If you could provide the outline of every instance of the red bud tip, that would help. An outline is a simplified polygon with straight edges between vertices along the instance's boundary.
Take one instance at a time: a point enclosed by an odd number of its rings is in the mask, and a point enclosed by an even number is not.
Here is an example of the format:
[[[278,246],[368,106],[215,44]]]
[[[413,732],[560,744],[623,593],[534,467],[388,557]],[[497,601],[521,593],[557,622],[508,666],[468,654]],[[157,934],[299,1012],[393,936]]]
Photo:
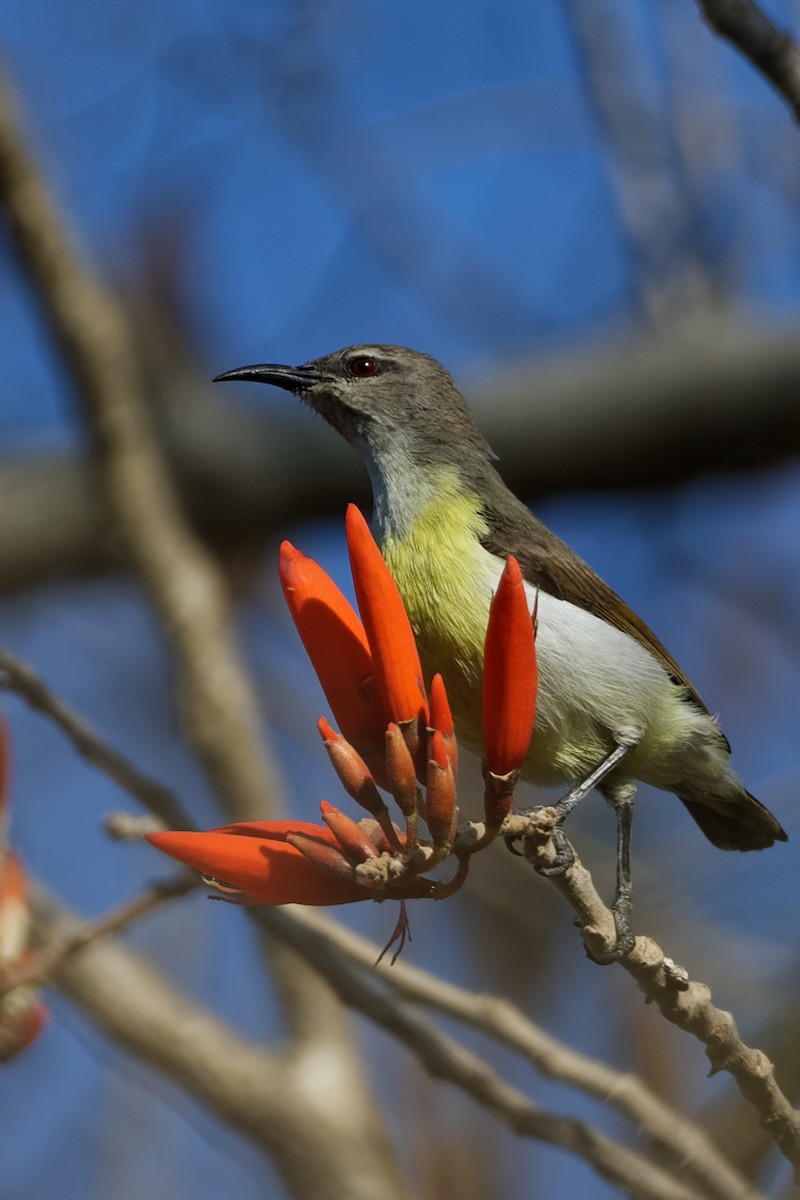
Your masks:
[[[339,741],[341,736],[334,730],[325,717],[320,717],[318,721],[318,730],[322,738],[325,743]]]
[[[454,734],[454,723],[442,675],[438,673],[433,676],[430,687],[430,726],[446,736]]]
[[[520,767],[528,751],[534,723],[537,686],[537,669],[534,634],[523,577],[516,559],[509,555],[491,606],[485,644],[483,683],[483,716],[485,756],[488,768],[494,775],[503,776]]]

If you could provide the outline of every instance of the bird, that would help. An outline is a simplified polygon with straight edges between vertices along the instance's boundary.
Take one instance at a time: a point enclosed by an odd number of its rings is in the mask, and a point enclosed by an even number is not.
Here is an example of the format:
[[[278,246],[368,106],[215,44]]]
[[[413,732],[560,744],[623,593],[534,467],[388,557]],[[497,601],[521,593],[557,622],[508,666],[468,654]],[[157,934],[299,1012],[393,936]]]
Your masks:
[[[530,511],[503,482],[493,454],[449,372],[432,357],[399,345],[353,345],[295,367],[271,363],[240,367],[217,376],[215,381],[253,381],[291,391],[320,416],[361,455],[370,478],[373,496],[373,530],[408,610],[426,677],[439,670],[445,679],[459,741],[480,753],[482,656],[490,603],[508,555],[517,558],[537,621],[538,697],[536,723],[521,775],[538,787],[574,785],[556,808],[561,819],[595,786],[617,810],[617,891],[612,905],[618,937],[610,957],[621,957],[632,947],[630,843],[636,785],[642,782],[676,794],[706,837],[722,851],[761,850],[788,838],[775,816],[750,793],[731,768],[729,742],[685,673],[647,625],[575,552]]]

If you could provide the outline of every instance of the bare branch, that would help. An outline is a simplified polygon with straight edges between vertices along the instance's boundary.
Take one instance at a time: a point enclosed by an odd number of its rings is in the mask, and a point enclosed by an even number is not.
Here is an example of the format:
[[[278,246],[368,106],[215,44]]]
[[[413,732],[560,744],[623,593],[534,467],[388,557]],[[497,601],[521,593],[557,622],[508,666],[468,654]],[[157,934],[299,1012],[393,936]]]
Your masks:
[[[619,961],[621,966],[632,976],[648,999],[656,1003],[666,1019],[703,1042],[713,1072],[724,1070],[733,1076],[741,1092],[757,1112],[760,1121],[800,1177],[800,1116],[775,1081],[773,1064],[762,1051],[747,1046],[741,1038],[732,1015],[713,1006],[708,986],[690,980],[687,971],[673,962],[651,938],[637,936],[633,950]],[[614,916],[598,895],[588,871],[577,857],[564,873],[549,877],[553,885],[576,913],[589,954],[602,956],[614,945],[616,934]],[[523,839],[526,859],[537,868],[551,866],[557,857],[552,837],[552,809],[542,808],[527,816],[511,816],[503,830]]]
[[[459,380],[489,441],[500,456],[499,466],[509,485],[524,497],[577,487],[621,488],[673,485],[713,471],[753,469],[785,461],[800,449],[800,420],[796,398],[800,382],[800,344],[792,332],[768,331],[700,310],[681,323],[644,336],[570,349],[569,353],[506,361],[480,378]],[[168,450],[194,523],[210,540],[249,537],[253,544],[286,529],[287,512],[295,520],[342,511],[347,500],[369,503],[366,475],[355,454],[330,431],[301,413],[279,417],[208,393],[204,382],[193,378],[184,384],[194,397],[190,419],[181,403],[171,416]],[[119,562],[118,546],[105,530],[94,468],[76,454],[41,457],[0,466],[0,594],[68,572],[91,571]]]
[[[301,1065],[240,1038],[187,996],[175,990],[140,957],[111,938],[93,942],[59,962],[52,979],[61,992],[84,1011],[107,1036],[156,1071],[189,1092],[221,1120],[270,1156],[292,1196],[304,1200],[373,1200],[377,1195],[390,1200],[411,1200],[411,1192],[399,1174],[374,1107],[364,1096],[358,1073],[352,1074],[349,1048],[327,1047],[324,1059]],[[84,924],[39,889],[33,889],[33,913],[38,940],[48,942],[80,934]],[[336,1103],[331,1103],[329,1089],[319,1084],[327,1071],[336,1082]]]
[[[539,1108],[522,1093],[505,1082],[483,1061],[388,993],[379,974],[348,962],[322,931],[307,923],[294,922],[292,913],[274,910],[262,914],[269,927],[306,956],[345,1002],[388,1031],[417,1057],[427,1073],[457,1085],[517,1134],[560,1147],[586,1160],[600,1175],[623,1189],[628,1196],[666,1200],[706,1195],[676,1181],[674,1172],[666,1172],[587,1124],[573,1118],[554,1115]]]
[[[286,913],[286,919],[324,935],[337,950],[362,968],[371,969],[398,998],[427,1007],[462,1023],[499,1042],[526,1058],[542,1075],[576,1087],[621,1111],[686,1181],[719,1200],[757,1200],[758,1193],[730,1165],[694,1120],[689,1121],[649,1090],[638,1076],[618,1071],[600,1061],[581,1054],[547,1033],[504,997],[483,993],[478,995],[447,982],[403,960],[375,965],[379,947],[349,930],[326,915],[295,908]]]
[[[190,740],[230,820],[259,819],[280,808],[278,779],[263,740],[256,695],[240,661],[229,625],[229,599],[219,570],[185,524],[148,411],[140,361],[129,322],[112,295],[82,266],[72,251],[46,189],[18,136],[9,98],[0,89],[0,193],[19,256],[75,380],[91,438],[100,492],[125,552],[160,617],[175,654],[180,700]],[[359,1135],[357,1113],[371,1108],[370,1091],[335,998],[319,988],[304,963],[289,955],[276,953],[271,964],[295,1038],[316,1027],[316,1038],[303,1037],[305,1050],[314,1054],[322,1037],[351,1084],[337,1114],[342,1121],[351,1106],[350,1141]],[[372,1121],[376,1143],[379,1139],[375,1114]],[[391,1156],[384,1140],[386,1170]]]
[[[733,44],[789,103],[796,120],[800,120],[800,49],[787,32],[778,28],[752,0],[696,0],[705,20],[719,35]]]
[[[102,739],[86,720],[53,694],[28,664],[0,649],[0,688],[15,692],[33,708],[51,719],[67,736],[79,754],[111,778],[161,820],[167,828],[192,828],[192,821],[179,802],[169,790],[146,776],[132,762]]]
[[[98,939],[123,930],[167,901],[182,896],[197,886],[198,880],[194,873],[182,872],[171,877],[152,884],[142,892],[114,907],[99,917],[80,924],[52,938],[33,953],[5,967],[0,966],[0,999],[17,987],[40,985],[49,982],[54,972],[72,955]]]
[[[84,270],[72,253],[45,188],[18,138],[9,97],[0,91],[0,194],[21,263],[34,285],[52,331],[75,378],[94,444],[95,464],[104,499],[129,558],[140,575],[176,649],[184,716],[198,753],[232,819],[254,818],[276,802],[277,782],[259,738],[257,701],[241,669],[227,625],[228,605],[223,584],[210,559],[185,528],[148,416],[140,367],[127,319],[112,295]]]

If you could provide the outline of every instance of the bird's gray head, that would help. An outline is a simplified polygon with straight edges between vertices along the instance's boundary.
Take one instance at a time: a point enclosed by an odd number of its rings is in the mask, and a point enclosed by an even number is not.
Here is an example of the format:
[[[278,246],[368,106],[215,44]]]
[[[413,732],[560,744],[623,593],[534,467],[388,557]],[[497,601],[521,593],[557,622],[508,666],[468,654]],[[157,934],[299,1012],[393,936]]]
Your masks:
[[[474,423],[464,400],[447,371],[432,357],[403,347],[390,345],[359,345],[342,349],[297,367],[274,364],[249,365],[217,376],[217,380],[250,380],[270,384],[296,393],[362,454],[373,476],[399,469],[421,471],[434,466],[462,466],[466,461],[485,462],[493,455]]]

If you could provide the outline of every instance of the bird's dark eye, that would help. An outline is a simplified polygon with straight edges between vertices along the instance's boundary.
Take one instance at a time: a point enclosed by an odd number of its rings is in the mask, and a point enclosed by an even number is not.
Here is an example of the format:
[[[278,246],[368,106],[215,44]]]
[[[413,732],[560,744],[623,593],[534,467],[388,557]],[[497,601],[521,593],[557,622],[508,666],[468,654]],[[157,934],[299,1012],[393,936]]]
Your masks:
[[[354,358],[349,361],[349,369],[351,374],[358,378],[365,378],[374,375],[377,369],[377,364],[374,358],[367,356],[360,356]]]

